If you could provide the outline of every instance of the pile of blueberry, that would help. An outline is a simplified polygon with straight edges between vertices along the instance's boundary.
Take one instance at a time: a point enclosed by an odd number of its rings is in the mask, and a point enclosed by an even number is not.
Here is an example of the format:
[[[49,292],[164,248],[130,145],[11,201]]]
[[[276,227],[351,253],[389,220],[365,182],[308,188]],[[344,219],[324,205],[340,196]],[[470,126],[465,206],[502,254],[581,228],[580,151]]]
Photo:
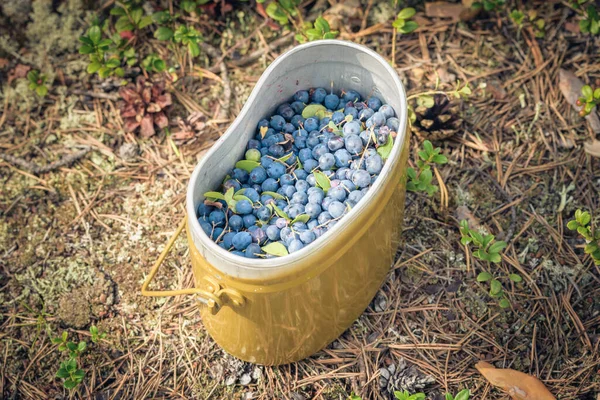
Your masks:
[[[205,233],[221,247],[239,256],[250,258],[269,258],[295,252],[312,243],[332,227],[363,198],[380,173],[393,145],[400,124],[391,106],[372,96],[363,101],[360,94],[352,90],[337,95],[322,88],[297,91],[289,103],[280,104],[270,118],[259,121],[254,139],[249,140],[244,159],[239,161],[226,177],[219,191],[205,193],[206,201],[198,206],[198,220]]]

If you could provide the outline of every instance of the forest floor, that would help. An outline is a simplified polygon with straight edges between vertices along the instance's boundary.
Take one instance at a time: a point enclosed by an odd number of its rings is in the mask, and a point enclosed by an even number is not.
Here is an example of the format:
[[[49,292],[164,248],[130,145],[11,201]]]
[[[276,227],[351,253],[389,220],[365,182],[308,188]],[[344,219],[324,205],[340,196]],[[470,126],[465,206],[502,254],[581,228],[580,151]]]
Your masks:
[[[296,44],[288,31],[275,30],[247,3],[189,19],[215,49],[203,46],[192,75],[182,67],[179,79],[169,86],[175,102],[167,113],[172,126],[193,111],[203,112],[206,124],[193,138],[177,141],[162,131],[146,140],[125,131],[117,107],[117,79],[101,80],[86,73],[86,58],[77,53],[78,37],[88,28],[91,12],[73,0],[64,3],[37,1],[7,2],[0,15],[0,153],[42,166],[87,148],[91,150],[73,162],[38,175],[6,157],[0,165],[0,397],[33,399],[66,397],[106,399],[170,398],[347,399],[353,392],[365,399],[390,399],[389,388],[426,392],[429,399],[441,399],[444,393],[469,387],[475,399],[509,399],[478,374],[473,365],[479,360],[538,376],[557,398],[596,400],[600,393],[600,270],[583,251],[584,241],[565,227],[578,208],[589,210],[600,224],[600,160],[585,153],[582,144],[595,138],[593,128],[564,98],[559,88],[561,67],[592,86],[600,84],[599,38],[577,32],[577,14],[564,3],[536,2],[538,15],[546,21],[545,36],[536,39],[531,23],[520,30],[507,16],[510,8],[482,14],[467,22],[436,18],[417,5],[419,28],[413,33],[397,37],[394,65],[411,94],[439,88],[450,91],[459,81],[470,84],[473,94],[460,103],[461,129],[450,139],[434,142],[449,159],[433,182],[441,189],[434,195],[408,192],[403,234],[397,261],[371,306],[338,340],[308,359],[280,367],[255,367],[225,354],[205,332],[193,298],[143,298],[139,289],[150,268],[183,216],[186,185],[194,167],[239,112],[262,72],[274,58]],[[366,45],[391,61],[394,8],[388,3],[342,1],[332,13],[342,15],[339,38]],[[502,262],[489,269],[502,282],[511,306],[503,310],[476,276],[489,268],[460,243],[459,221],[464,219],[508,242]],[[86,373],[82,383],[71,392],[54,376],[66,357],[50,340],[65,331],[74,340],[90,342],[78,360]],[[193,280],[186,240],[180,237],[156,283],[163,288],[191,287]],[[28,90],[24,72],[31,67],[47,74],[48,95],[42,98]],[[170,66],[182,61],[159,41],[149,39],[144,45],[161,54]],[[91,324],[107,335],[96,344],[89,341]],[[423,138],[411,138],[411,166]],[[323,11],[325,2],[310,3],[310,16]],[[381,379],[392,366],[396,367],[389,385]],[[523,276],[519,284],[507,279],[511,272]],[[26,11],[8,9],[14,2]]]

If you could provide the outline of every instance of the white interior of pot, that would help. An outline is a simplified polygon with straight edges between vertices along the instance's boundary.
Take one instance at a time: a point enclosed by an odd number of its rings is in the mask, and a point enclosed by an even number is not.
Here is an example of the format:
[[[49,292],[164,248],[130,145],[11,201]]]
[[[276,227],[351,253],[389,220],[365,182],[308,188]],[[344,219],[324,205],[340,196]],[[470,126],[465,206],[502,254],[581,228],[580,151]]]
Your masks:
[[[398,164],[404,139],[407,114],[404,88],[397,75],[385,59],[366,47],[348,42],[333,40],[321,40],[296,47],[278,58],[264,72],[239,115],[228,129],[196,167],[189,182],[186,203],[190,230],[195,245],[206,260],[224,273],[236,277],[252,279],[265,278],[283,269],[292,269],[311,253],[326,245],[329,239],[345,228],[345,223],[361,212],[377,191],[385,187],[389,177],[388,171]],[[224,177],[245,152],[247,143],[255,134],[258,121],[270,115],[278,105],[289,100],[296,91],[317,87],[330,88],[333,81],[334,94],[344,90],[354,89],[363,96],[375,95],[393,107],[400,122],[400,128],[392,151],[379,177],[364,198],[332,228],[314,242],[300,250],[287,256],[269,259],[252,259],[239,257],[221,248],[203,232],[196,218],[196,206],[204,200],[203,193],[217,189]]]

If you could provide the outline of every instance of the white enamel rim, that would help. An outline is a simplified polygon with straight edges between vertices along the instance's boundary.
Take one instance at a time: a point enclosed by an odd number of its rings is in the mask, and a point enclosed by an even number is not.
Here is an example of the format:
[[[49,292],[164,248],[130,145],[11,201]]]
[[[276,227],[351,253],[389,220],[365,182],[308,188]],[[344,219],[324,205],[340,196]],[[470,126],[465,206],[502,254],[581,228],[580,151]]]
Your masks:
[[[188,216],[188,226],[191,236],[199,239],[204,249],[198,249],[203,256],[208,251],[228,264],[232,264],[241,269],[262,271],[283,268],[291,264],[296,264],[327,245],[332,237],[341,233],[349,222],[362,213],[379,191],[386,187],[390,177],[390,170],[398,165],[402,149],[407,133],[407,102],[404,87],[396,72],[383,57],[367,47],[350,42],[335,40],[320,40],[295,47],[274,60],[261,76],[237,118],[233,122],[222,137],[218,140],[197,165],[194,170],[189,181],[186,199],[186,209]],[[300,250],[286,256],[267,259],[254,259],[237,256],[220,247],[207,236],[201,228],[196,216],[196,207],[193,201],[193,187],[206,163],[210,159],[226,137],[234,134],[240,122],[248,111],[250,106],[256,99],[269,74],[286,58],[313,46],[333,46],[349,47],[366,54],[379,62],[387,71],[393,80],[390,85],[396,86],[396,90],[400,95],[399,103],[405,105],[399,110],[395,110],[399,123],[400,128],[390,155],[376,181],[361,201],[332,228],[314,242]],[[211,264],[226,274],[236,276],[240,275],[240,271],[234,271]]]

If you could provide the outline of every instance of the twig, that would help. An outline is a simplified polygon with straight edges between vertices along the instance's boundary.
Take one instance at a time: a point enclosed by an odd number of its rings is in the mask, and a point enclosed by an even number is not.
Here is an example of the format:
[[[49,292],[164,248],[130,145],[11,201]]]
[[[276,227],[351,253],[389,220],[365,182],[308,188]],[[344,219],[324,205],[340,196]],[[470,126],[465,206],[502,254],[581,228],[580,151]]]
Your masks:
[[[239,67],[244,66],[251,63],[255,61],[268,51],[271,51],[276,49],[291,42],[294,36],[293,33],[291,33],[269,43],[268,47],[263,47],[257,50],[238,60],[232,61],[230,62],[232,66]]]
[[[36,175],[42,174],[53,170],[70,164],[78,160],[92,150],[92,147],[87,147],[79,151],[70,155],[66,156],[59,160],[43,166],[39,166],[22,158],[16,157],[0,152],[0,158],[8,162]]]
[[[72,90],[71,93],[78,95],[82,95],[89,96],[95,98],[105,99],[108,100],[117,101],[119,98],[119,96],[114,94],[100,93],[91,91],[79,90]]]

